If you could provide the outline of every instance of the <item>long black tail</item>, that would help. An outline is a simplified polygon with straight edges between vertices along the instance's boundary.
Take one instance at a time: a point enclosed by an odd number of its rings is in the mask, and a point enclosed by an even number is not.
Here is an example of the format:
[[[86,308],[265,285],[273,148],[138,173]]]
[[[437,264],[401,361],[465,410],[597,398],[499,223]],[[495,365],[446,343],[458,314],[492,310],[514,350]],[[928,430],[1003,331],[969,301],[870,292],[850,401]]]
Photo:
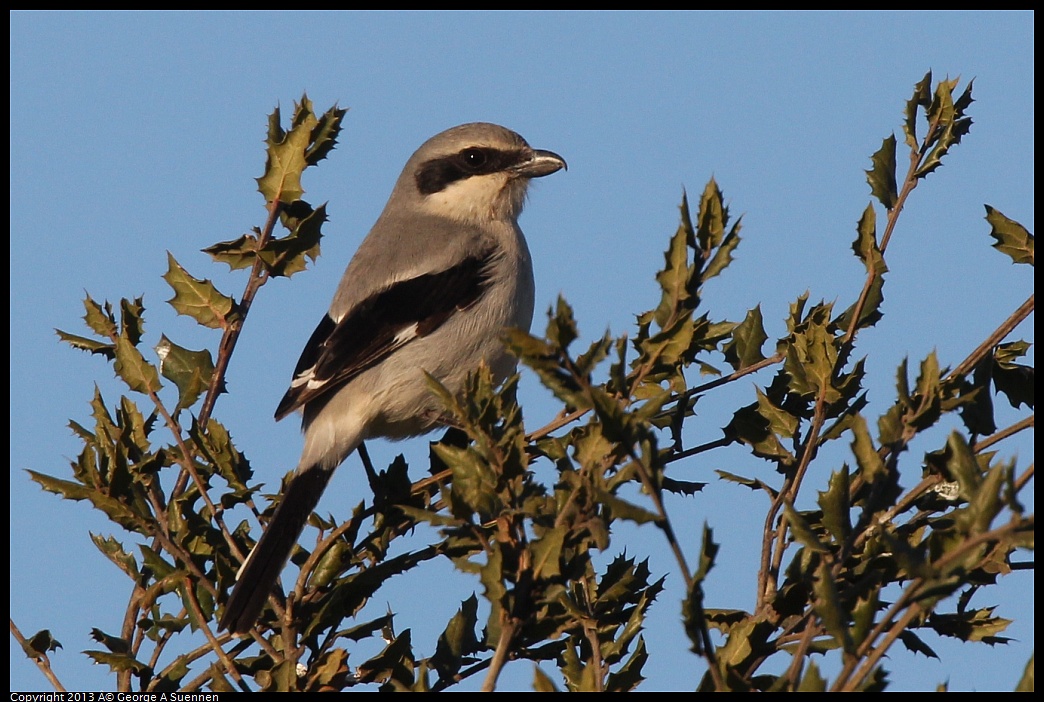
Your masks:
[[[238,635],[249,632],[259,616],[304,528],[305,523],[317,504],[333,472],[314,466],[294,476],[261,538],[254,547],[239,574],[220,621],[220,627]]]

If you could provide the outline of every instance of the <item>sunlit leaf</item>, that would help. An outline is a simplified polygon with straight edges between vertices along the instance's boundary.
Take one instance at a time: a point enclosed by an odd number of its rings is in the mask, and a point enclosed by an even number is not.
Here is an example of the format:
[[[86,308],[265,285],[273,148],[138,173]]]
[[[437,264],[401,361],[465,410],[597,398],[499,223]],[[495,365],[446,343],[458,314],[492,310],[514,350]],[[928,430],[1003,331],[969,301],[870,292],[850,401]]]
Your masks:
[[[985,205],[987,222],[991,225],[990,235],[995,239],[993,247],[1009,256],[1014,263],[1027,263],[1034,266],[1034,236],[1024,227],[1019,223],[1007,217],[999,211],[989,205]]]
[[[871,156],[872,168],[866,171],[868,181],[872,193],[887,210],[893,209],[897,201],[898,193],[896,178],[896,140],[894,134],[885,138],[880,149]]]
[[[236,307],[234,300],[220,293],[209,280],[196,279],[187,273],[168,251],[168,271],[163,276],[176,295],[167,302],[179,313],[191,317],[201,325],[213,328],[224,328],[230,321],[229,317]]]

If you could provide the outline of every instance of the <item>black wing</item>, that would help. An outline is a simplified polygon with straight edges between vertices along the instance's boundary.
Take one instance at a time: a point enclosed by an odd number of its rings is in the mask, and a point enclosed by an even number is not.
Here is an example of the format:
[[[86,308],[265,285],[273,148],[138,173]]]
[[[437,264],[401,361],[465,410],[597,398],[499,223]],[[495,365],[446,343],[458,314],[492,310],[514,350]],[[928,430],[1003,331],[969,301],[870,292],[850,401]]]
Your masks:
[[[438,328],[456,312],[472,305],[485,293],[490,283],[489,264],[496,253],[493,249],[467,258],[450,268],[395,283],[371,296],[353,308],[338,323],[326,314],[309,339],[296,366],[293,382],[276,409],[275,418],[279,420],[306,404],[328,395],[365,370],[372,367],[415,338],[427,336]]]

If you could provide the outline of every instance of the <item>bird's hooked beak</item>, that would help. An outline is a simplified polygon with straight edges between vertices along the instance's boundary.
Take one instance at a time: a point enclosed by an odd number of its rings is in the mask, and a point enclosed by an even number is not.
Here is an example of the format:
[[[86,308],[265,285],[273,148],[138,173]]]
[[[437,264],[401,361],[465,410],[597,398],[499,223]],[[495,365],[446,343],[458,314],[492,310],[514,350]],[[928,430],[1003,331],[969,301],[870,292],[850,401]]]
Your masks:
[[[529,178],[542,177],[567,168],[565,160],[557,154],[551,151],[534,149],[530,158],[515,165],[511,170],[515,176]]]

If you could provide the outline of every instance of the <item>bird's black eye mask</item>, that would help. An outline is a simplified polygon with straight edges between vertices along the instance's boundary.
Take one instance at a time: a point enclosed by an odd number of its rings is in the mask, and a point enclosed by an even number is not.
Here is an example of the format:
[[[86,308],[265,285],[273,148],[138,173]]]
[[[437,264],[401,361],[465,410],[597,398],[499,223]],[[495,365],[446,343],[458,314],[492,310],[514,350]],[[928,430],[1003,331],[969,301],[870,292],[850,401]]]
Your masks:
[[[503,171],[524,161],[527,157],[522,150],[503,150],[490,147],[475,147],[466,148],[455,154],[430,160],[422,164],[415,174],[418,189],[422,195],[429,195],[442,191],[452,183],[477,175],[484,175]]]

